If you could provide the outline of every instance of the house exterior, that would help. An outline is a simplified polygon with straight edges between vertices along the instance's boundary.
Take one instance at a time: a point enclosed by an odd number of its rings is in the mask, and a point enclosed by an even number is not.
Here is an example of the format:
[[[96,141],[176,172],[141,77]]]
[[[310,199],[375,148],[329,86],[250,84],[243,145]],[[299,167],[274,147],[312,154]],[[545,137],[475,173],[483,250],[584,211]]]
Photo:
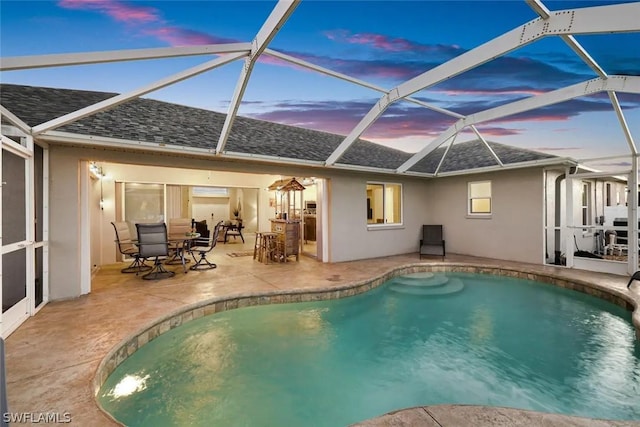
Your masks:
[[[349,148],[334,167],[324,167],[324,160],[340,144],[342,136],[241,117],[235,119],[224,155],[216,155],[213,146],[224,124],[224,114],[147,99],[137,99],[49,131],[34,140],[25,129],[108,98],[115,94],[2,84],[0,88],[1,104],[11,115],[3,114],[3,182],[20,182],[20,175],[5,175],[21,162],[26,184],[25,200],[19,201],[7,191],[3,191],[3,216],[10,219],[8,203],[24,203],[24,226],[24,233],[12,239],[20,246],[4,257],[2,298],[6,313],[24,299],[28,300],[16,316],[2,315],[3,335],[49,300],[73,298],[91,291],[91,271],[117,259],[110,222],[119,219],[124,184],[129,182],[177,186],[211,185],[256,189],[255,231],[266,231],[274,214],[267,185],[283,176],[314,177],[319,183],[315,194],[318,204],[318,262],[339,262],[417,252],[422,224],[443,224],[448,252],[540,264],[553,258],[549,254],[549,209],[547,189],[565,170],[576,165],[572,160],[478,140],[437,149],[415,164],[406,175],[395,172],[412,155],[360,139]],[[396,194],[395,212],[382,211],[380,222],[371,220],[367,203],[376,188]],[[104,179],[91,179],[91,164],[108,165]],[[24,264],[6,263],[14,251]],[[16,278],[12,284],[4,284],[7,277]]]

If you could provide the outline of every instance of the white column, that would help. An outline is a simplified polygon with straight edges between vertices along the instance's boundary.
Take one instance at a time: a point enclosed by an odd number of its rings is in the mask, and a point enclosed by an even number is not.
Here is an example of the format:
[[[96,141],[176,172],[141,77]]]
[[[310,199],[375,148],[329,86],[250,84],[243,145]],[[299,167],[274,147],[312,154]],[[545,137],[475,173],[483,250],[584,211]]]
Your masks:
[[[80,265],[80,295],[88,294],[91,289],[91,239],[90,232],[91,228],[90,209],[89,203],[90,199],[90,189],[89,162],[82,159],[79,163],[80,192],[79,197],[80,223],[80,240],[79,244],[80,248],[79,254],[80,258],[79,267]]]
[[[628,269],[629,274],[632,274],[638,270],[638,158],[634,154],[632,157],[632,170],[628,182],[629,195],[628,200]]]
[[[565,250],[566,266],[572,268],[574,264],[574,235],[575,231],[573,227],[574,225],[574,203],[573,178],[571,175],[571,168],[567,168],[565,174],[566,193],[565,204],[565,226],[563,230],[565,237]]]

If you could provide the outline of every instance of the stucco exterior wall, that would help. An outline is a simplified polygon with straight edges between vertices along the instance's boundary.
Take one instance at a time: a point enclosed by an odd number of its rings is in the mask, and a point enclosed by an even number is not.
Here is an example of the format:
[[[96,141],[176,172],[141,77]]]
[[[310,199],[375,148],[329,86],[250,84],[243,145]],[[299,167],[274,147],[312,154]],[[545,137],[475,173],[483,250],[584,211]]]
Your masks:
[[[62,299],[81,295],[80,240],[81,229],[80,224],[80,202],[79,161],[78,157],[68,150],[60,150],[53,146],[50,150],[50,172],[49,176],[50,194],[49,213],[50,217],[49,238],[49,276],[50,286],[49,295],[51,300]]]
[[[339,176],[331,178],[330,208],[331,212],[330,239],[330,261],[337,262],[399,254],[418,252],[422,225],[428,220],[429,202],[425,196],[430,181],[425,179],[398,179],[392,176],[374,178],[357,176]],[[403,225],[382,227],[367,227],[366,200],[366,185],[369,180],[378,182],[399,183],[403,185]]]
[[[447,252],[500,259],[536,263],[543,263],[543,174],[542,167],[489,173],[442,178],[437,179],[430,185],[424,195],[428,202],[428,223],[443,224]],[[467,213],[468,182],[490,180],[492,184],[492,215],[489,219],[471,217]]]

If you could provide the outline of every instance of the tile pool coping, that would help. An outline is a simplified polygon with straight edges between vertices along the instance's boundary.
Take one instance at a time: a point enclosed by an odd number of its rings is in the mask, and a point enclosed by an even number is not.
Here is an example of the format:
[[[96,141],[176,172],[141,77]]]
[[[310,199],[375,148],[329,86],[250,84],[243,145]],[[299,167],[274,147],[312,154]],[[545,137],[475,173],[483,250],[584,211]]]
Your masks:
[[[563,276],[552,272],[544,272],[523,268],[480,265],[467,263],[445,262],[437,264],[411,263],[395,267],[375,277],[361,280],[336,287],[299,290],[281,290],[265,292],[258,292],[229,296],[216,297],[194,303],[173,311],[140,328],[115,345],[100,362],[93,378],[93,398],[99,409],[112,420],[117,422],[110,413],[103,408],[97,398],[100,388],[117,367],[142,346],[168,331],[190,321],[212,314],[238,308],[261,305],[329,300],[354,296],[368,291],[397,276],[414,273],[427,272],[461,272],[496,275],[536,281],[584,293],[607,301],[632,311],[632,323],[636,332],[636,338],[640,340],[640,298],[625,290],[618,289],[591,281]]]

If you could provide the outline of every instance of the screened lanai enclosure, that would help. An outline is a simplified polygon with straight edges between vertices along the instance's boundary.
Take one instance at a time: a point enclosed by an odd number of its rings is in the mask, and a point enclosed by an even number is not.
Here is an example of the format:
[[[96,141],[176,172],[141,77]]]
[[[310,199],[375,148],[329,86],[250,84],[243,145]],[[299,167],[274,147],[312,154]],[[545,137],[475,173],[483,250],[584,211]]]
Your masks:
[[[629,188],[629,179],[630,171],[613,174],[593,171],[583,166],[578,166],[565,170],[546,170],[545,175],[545,203],[546,207],[545,222],[545,258],[547,264],[560,265],[595,271],[625,274],[629,271],[636,271],[638,238],[637,229],[629,221],[637,212],[630,203],[632,197]]]
[[[518,170],[541,170],[534,178],[536,208],[536,262],[626,274],[638,269],[638,148],[640,93],[640,3],[610,1],[571,3],[530,0],[519,2],[309,2],[164,2],[139,4],[113,0],[104,2],[39,2],[30,9],[25,2],[3,2],[0,69],[2,181],[2,272],[0,331],[6,336],[50,299],[90,293],[89,164],[105,162],[218,171],[232,170],[289,176],[294,168],[308,177],[327,177],[326,210],[349,200],[350,176],[367,181],[355,189],[358,218],[332,211],[325,229],[327,261],[347,259],[337,243],[358,229],[356,256],[385,256],[372,241],[398,242],[430,219],[417,214],[430,194],[451,195],[447,184],[469,176],[469,193],[462,194],[462,220],[491,220],[496,231],[504,228],[491,209],[503,203],[495,187]],[[526,146],[524,137],[548,120],[571,120],[570,125],[536,135],[536,142]],[[472,255],[487,256],[469,237],[458,237],[458,250]],[[504,241],[492,256],[508,257],[516,241]],[[188,11],[201,19],[191,29],[180,23]],[[592,112],[608,114],[596,132]],[[436,209],[455,198],[439,198],[427,202]],[[386,255],[411,250],[397,243]],[[332,176],[343,180],[344,187],[330,186]],[[256,206],[269,201],[251,193]],[[260,97],[275,88],[275,98]],[[512,196],[519,192],[516,186],[507,188]],[[440,32],[429,29],[447,23]]]

